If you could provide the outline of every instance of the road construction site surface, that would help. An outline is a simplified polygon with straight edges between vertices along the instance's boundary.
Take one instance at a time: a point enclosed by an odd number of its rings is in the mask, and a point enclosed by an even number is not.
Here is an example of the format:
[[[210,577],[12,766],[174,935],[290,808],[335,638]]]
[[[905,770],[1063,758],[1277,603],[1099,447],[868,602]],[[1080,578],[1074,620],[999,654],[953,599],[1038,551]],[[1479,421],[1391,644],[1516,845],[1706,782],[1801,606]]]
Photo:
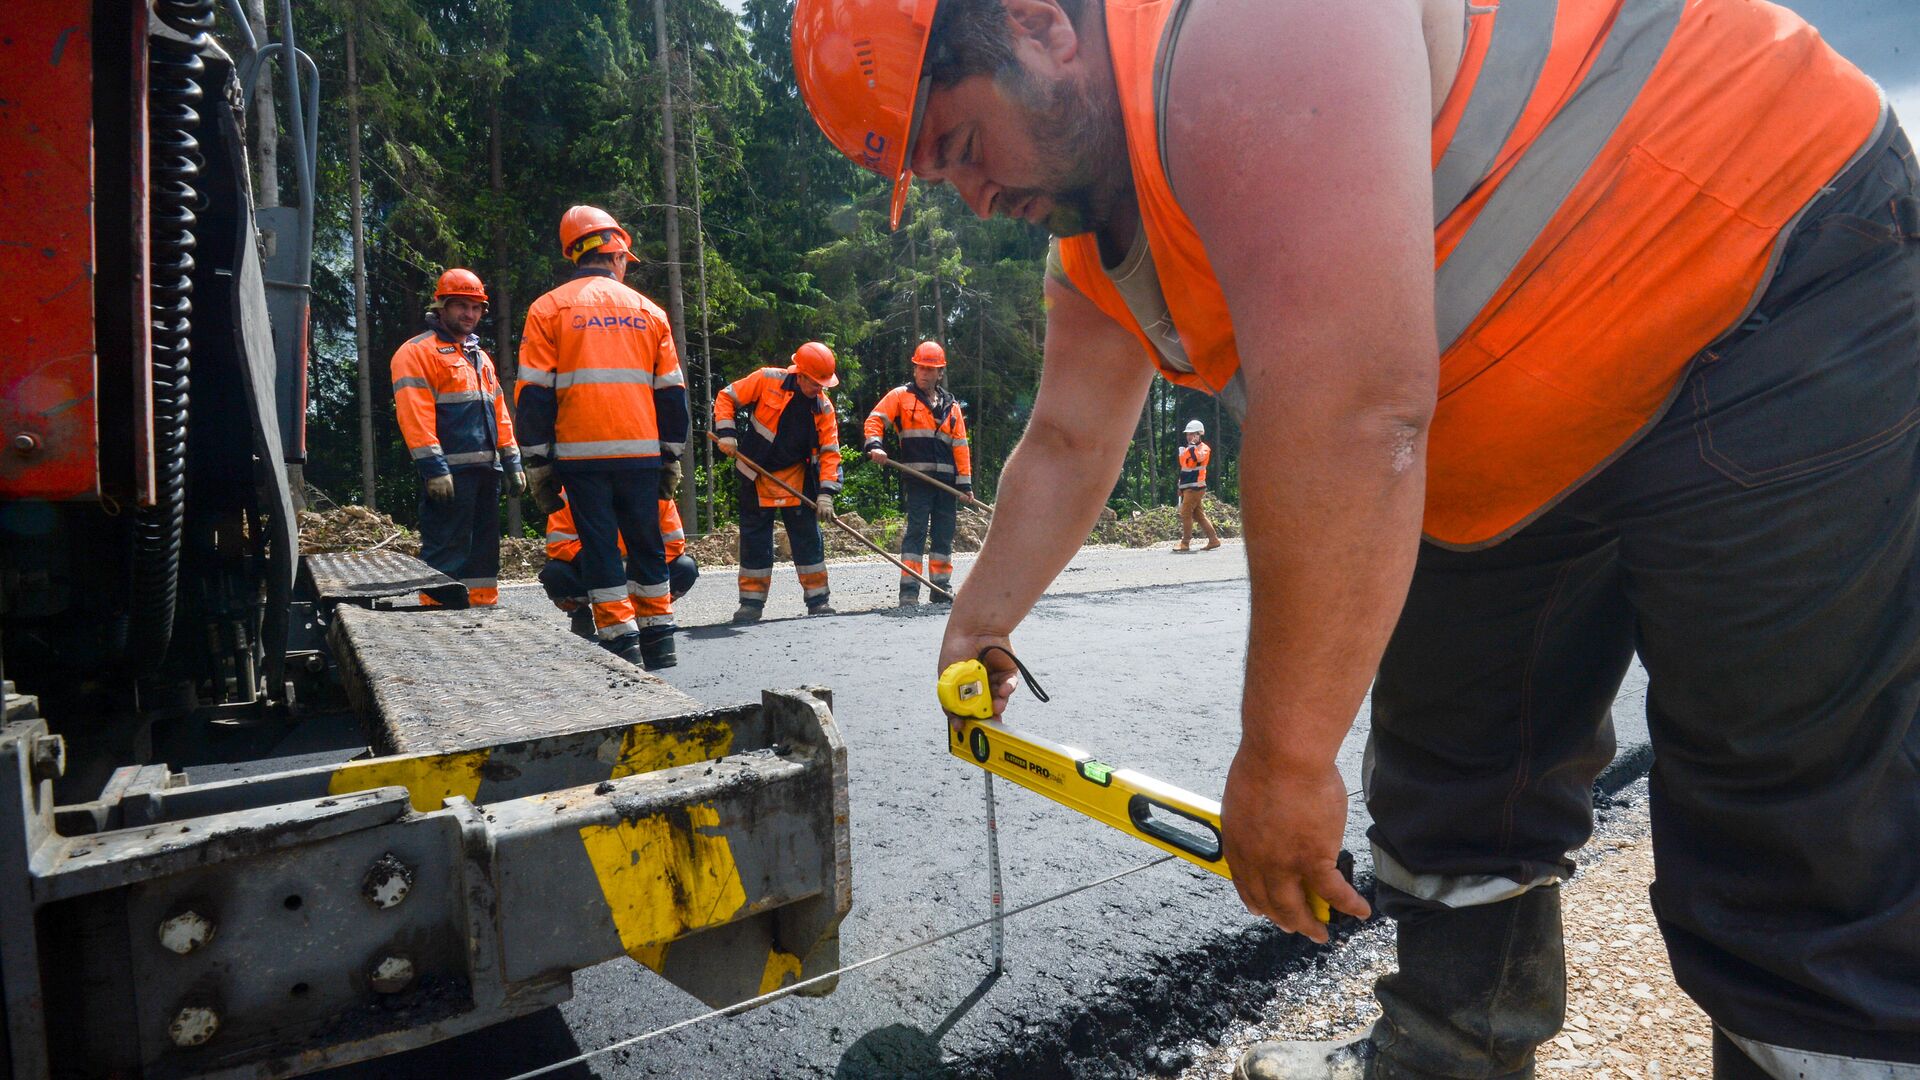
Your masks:
[[[653,1039],[561,1074],[628,1078],[1131,1077],[1151,1075],[1172,1049],[1218,1039],[1270,1000],[1277,980],[1304,960],[1306,945],[1246,915],[1228,882],[1179,862],[1167,862],[1009,919],[1006,973],[991,979],[984,928],[845,976],[829,998],[791,999]],[[842,930],[843,964],[882,954],[984,917],[988,907],[981,772],[950,758],[930,687],[944,610],[874,610],[828,617],[775,619],[741,630],[718,624],[735,602],[730,572],[704,578],[681,606],[680,666],[665,673],[675,686],[712,705],[743,700],[764,688],[819,683],[834,689],[835,714],[848,746],[855,905]],[[1011,722],[1217,798],[1237,739],[1237,706],[1249,602],[1240,547],[1203,554],[1088,549],[1014,638],[1022,656],[1054,699],[1043,705],[1022,690],[1010,714]],[[518,1022],[351,1071],[353,1075],[505,1077],[698,1015],[705,1009],[630,960],[579,972],[572,1003]],[[1014,908],[1157,858],[1159,852],[1002,781],[996,785],[1007,904]],[[832,567],[837,604],[892,602],[898,572],[880,562]],[[1358,770],[1368,719],[1364,710],[1340,757],[1354,800],[1347,842],[1368,874]],[[1636,667],[1617,710],[1623,752],[1644,752],[1643,676]],[[506,588],[502,601],[522,611],[551,611],[537,588]],[[776,570],[773,612],[798,593],[784,566]]]

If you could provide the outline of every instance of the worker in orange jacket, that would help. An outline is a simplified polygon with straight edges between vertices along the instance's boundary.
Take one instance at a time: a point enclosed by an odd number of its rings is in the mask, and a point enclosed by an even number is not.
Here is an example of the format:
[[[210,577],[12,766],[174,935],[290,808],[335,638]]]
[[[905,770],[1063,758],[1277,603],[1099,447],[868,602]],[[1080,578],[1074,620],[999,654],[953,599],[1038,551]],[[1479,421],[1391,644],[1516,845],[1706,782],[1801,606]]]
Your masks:
[[[1762,0],[1263,0],[796,0],[791,32],[797,86],[822,131],[847,156],[892,184],[896,224],[913,174],[947,184],[978,214],[1018,217],[1057,236],[1046,284],[1046,370],[1022,441],[999,477],[996,526],[950,614],[938,667],[999,647],[1074,554],[1109,494],[1155,374],[1215,396],[1236,416],[1251,604],[1241,742],[1222,796],[1223,845],[1242,901],[1287,929],[1325,941],[1311,896],[1356,916],[1372,909],[1336,869],[1352,787],[1335,768],[1338,749],[1372,687],[1368,796],[1377,902],[1397,920],[1399,970],[1379,983],[1379,1024],[1337,1046],[1262,1044],[1241,1060],[1237,1076],[1523,1076],[1565,1011],[1559,886],[1591,829],[1590,782],[1613,754],[1609,706],[1636,651],[1648,670],[1657,881],[1651,899],[1678,980],[1715,1022],[1717,1076],[1914,1075],[1920,1062],[1920,756],[1920,167],[1882,92],[1793,11]],[[1018,674],[1006,653],[989,653],[997,712]]]
[[[669,577],[656,503],[677,493],[689,424],[685,379],[667,318],[657,305],[621,282],[630,262],[631,238],[608,213],[592,206],[574,206],[562,218],[558,236],[563,254],[577,265],[573,277],[530,304],[519,360],[518,412],[530,486],[543,513],[558,512],[564,487],[582,546],[575,562],[586,585],[599,640],[611,651],[652,671],[676,664]]]
[[[864,450],[877,461],[890,460],[882,439],[890,426],[898,433],[898,452],[891,458],[897,464],[970,493],[972,488],[971,456],[962,404],[941,384],[946,365],[946,351],[937,341],[922,341],[912,356],[912,381],[885,393],[864,423]],[[947,590],[953,573],[951,557],[958,499],[928,484],[908,481],[902,485],[907,520],[901,539],[900,560],[913,570],[927,574],[931,583]],[[903,570],[899,586],[899,606],[917,605],[920,581]],[[934,602],[946,602],[947,595],[932,593]]]
[[[1204,442],[1205,428],[1201,420],[1193,419],[1187,424],[1184,431],[1184,442],[1176,451],[1178,478],[1179,509],[1182,537],[1174,551],[1189,552],[1193,527],[1197,522],[1209,539],[1204,550],[1213,550],[1222,546],[1217,531],[1204,513],[1203,501],[1207,486],[1207,470],[1211,454],[1210,447]]]
[[[715,396],[712,428],[727,452],[738,451],[814,501],[817,511],[736,459],[740,521],[739,604],[732,622],[747,625],[761,619],[770,586],[774,557],[773,528],[776,515],[784,522],[808,614],[832,614],[821,521],[834,519],[833,498],[841,489],[837,413],[826,391],[838,384],[835,355],[825,343],[807,342],[796,351],[788,368],[764,367],[728,385]]]
[[[394,353],[390,368],[397,423],[424,484],[419,511],[422,561],[466,586],[470,605],[489,606],[496,604],[500,532],[497,513],[503,473],[508,494],[517,497],[526,490],[526,480],[496,368],[474,332],[487,307],[487,298],[481,279],[469,269],[445,270],[436,283],[433,308],[427,316],[428,330],[408,340]],[[437,602],[422,593],[421,603],[431,605]]]
[[[549,598],[560,610],[569,613],[572,632],[590,640],[598,637],[588,591],[576,562],[582,544],[570,509],[564,505],[547,519],[545,537],[546,563],[537,577]],[[675,500],[662,498],[658,501],[661,531],[669,574],[671,600],[677,602],[699,579],[698,563],[688,550],[683,523]]]

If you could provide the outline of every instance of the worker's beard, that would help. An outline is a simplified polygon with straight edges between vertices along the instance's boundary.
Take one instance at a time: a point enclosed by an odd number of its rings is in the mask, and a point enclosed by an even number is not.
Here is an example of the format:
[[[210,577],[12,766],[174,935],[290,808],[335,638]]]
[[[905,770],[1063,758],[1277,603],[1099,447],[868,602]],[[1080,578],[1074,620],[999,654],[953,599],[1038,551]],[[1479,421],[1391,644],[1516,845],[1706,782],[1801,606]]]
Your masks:
[[[1044,223],[1051,235],[1066,237],[1100,230],[1113,219],[1116,206],[1131,188],[1125,134],[1113,88],[1089,88],[1074,80],[1039,81],[1016,64],[1012,72],[1002,77],[1011,96],[1024,108],[1028,135],[1039,150],[1042,179],[1032,187],[1006,190],[998,197],[1002,205],[1016,206],[1030,196],[1046,197],[1054,204]]]

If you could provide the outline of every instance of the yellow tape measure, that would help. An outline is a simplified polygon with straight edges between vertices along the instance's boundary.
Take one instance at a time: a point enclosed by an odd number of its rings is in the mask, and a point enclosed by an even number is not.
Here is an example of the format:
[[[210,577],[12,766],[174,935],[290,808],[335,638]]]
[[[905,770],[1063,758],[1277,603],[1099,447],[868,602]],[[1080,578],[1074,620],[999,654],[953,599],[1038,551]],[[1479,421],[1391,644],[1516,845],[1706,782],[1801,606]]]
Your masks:
[[[1079,749],[1016,732],[991,719],[993,702],[986,666],[974,658],[947,666],[937,681],[937,696],[944,711],[964,719],[959,728],[950,727],[949,752],[955,757],[1040,794],[1067,807],[1223,877],[1233,877],[1222,847],[1219,803],[1133,770],[1112,766]],[[1327,901],[1309,894],[1315,917],[1326,923],[1331,915]],[[1343,852],[1343,866],[1351,864]]]

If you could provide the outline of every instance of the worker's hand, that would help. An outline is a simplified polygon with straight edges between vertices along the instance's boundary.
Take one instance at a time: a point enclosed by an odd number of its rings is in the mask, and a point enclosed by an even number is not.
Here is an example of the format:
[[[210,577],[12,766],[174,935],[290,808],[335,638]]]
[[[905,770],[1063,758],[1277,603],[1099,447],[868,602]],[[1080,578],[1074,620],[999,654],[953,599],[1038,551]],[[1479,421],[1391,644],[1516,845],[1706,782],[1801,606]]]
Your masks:
[[[446,503],[451,501],[455,494],[455,485],[450,473],[427,478],[425,482],[425,492],[428,500],[437,503]]]
[[[730,436],[722,436],[718,440],[720,446],[725,453],[731,457],[736,453],[738,442],[737,438]]]
[[[831,523],[836,520],[836,516],[833,498],[830,494],[821,494],[815,499],[819,520],[824,523]]]
[[[526,471],[529,489],[540,512],[544,515],[551,515],[558,512],[565,504],[561,496],[560,486],[551,465],[539,465],[530,467]]]
[[[660,472],[658,489],[659,499],[671,501],[677,498],[682,483],[684,470],[682,463],[677,460],[664,460]]]
[[[505,475],[505,489],[508,496],[513,497],[518,497],[524,494],[528,487],[526,474],[522,469],[514,468],[507,471]]]
[[[1233,871],[1233,882],[1247,909],[1323,945],[1328,941],[1328,928],[1315,917],[1308,902],[1308,891],[1327,900],[1334,909],[1364,920],[1372,913],[1369,905],[1338,871],[1337,858],[1343,840],[1348,809],[1346,783],[1331,760],[1322,767],[1300,770],[1242,744],[1230,770],[1222,802],[1223,848]]]
[[[868,457],[872,460],[878,463],[885,463],[889,460],[889,456],[885,450],[879,447],[875,447],[867,451]]]
[[[1010,637],[996,632],[975,632],[956,626],[950,618],[940,652],[936,674],[943,672],[951,665],[971,659],[981,659],[988,671],[988,682],[993,702],[993,719],[1000,719],[1018,683],[1018,671],[1008,654],[1011,650]],[[965,719],[947,713],[950,725],[958,729]],[[992,645],[1001,646],[982,657],[982,652]]]

